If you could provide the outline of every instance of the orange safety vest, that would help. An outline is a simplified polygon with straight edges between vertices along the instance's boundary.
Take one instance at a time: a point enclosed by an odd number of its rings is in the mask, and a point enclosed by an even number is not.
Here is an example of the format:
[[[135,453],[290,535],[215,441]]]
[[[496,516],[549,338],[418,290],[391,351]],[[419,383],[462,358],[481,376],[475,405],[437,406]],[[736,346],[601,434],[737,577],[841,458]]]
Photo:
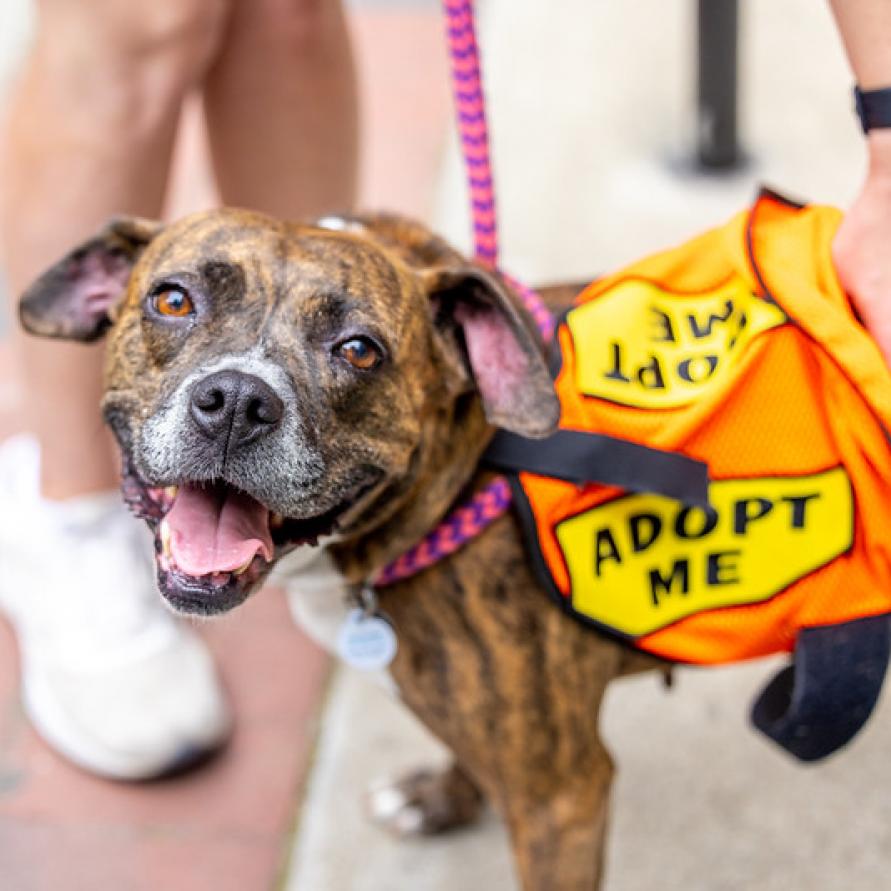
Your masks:
[[[570,615],[625,639],[644,651],[676,662],[714,664],[794,650],[802,629],[826,628],[891,613],[891,447],[891,375],[876,344],[860,324],[833,271],[830,248],[841,214],[828,207],[801,207],[765,191],[751,210],[679,247],[651,256],[587,286],[558,324],[556,387],[563,409],[556,441],[598,435],[613,444],[588,482],[541,472],[542,462],[526,461],[514,478],[514,493],[532,543],[532,556],[549,591]],[[707,500],[682,492],[695,461],[708,468]],[[623,445],[644,455],[623,469]],[[525,444],[530,457],[554,444]],[[636,461],[649,478],[634,482]],[[610,461],[626,484],[615,484]]]

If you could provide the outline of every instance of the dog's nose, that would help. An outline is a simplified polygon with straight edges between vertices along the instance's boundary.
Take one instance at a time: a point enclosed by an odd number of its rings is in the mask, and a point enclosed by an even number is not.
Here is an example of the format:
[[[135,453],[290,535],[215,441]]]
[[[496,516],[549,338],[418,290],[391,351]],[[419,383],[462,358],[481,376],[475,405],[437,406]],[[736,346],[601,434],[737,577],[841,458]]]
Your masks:
[[[234,370],[223,370],[210,375],[193,385],[190,401],[190,413],[198,428],[212,440],[225,440],[228,448],[244,445],[276,429],[280,423],[284,412],[284,404],[271,387],[257,376]]]

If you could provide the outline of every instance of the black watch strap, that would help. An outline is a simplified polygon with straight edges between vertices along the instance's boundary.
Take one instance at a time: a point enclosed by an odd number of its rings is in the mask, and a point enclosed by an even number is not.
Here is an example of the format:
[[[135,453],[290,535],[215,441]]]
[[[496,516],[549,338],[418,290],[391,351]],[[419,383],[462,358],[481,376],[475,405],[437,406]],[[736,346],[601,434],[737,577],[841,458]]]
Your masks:
[[[864,134],[873,129],[882,128],[891,128],[891,87],[864,91],[855,86],[854,91],[856,111],[861,123]]]

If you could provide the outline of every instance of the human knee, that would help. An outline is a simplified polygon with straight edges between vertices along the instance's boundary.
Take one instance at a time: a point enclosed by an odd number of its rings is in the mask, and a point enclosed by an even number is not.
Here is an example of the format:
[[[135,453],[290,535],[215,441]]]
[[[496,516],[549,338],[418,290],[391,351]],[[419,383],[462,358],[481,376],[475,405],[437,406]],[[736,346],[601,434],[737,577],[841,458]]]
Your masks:
[[[324,46],[330,35],[342,27],[343,15],[341,0],[238,0],[238,2],[250,4],[252,16],[259,27],[273,32],[279,45],[285,45],[289,52],[311,51]]]
[[[147,3],[120,4],[128,10],[122,17],[122,45],[128,52],[126,63],[138,69],[140,74],[151,73],[160,88],[182,89],[190,87],[212,63],[221,43],[229,4],[228,0],[152,0]]]
[[[78,81],[100,91],[104,83],[108,95],[139,93],[134,98],[144,102],[163,99],[172,93],[181,93],[193,85],[211,63],[220,45],[231,0],[150,0],[146,2],[120,2],[116,0],[41,0],[39,7],[39,45],[60,60],[70,59],[78,68]]]

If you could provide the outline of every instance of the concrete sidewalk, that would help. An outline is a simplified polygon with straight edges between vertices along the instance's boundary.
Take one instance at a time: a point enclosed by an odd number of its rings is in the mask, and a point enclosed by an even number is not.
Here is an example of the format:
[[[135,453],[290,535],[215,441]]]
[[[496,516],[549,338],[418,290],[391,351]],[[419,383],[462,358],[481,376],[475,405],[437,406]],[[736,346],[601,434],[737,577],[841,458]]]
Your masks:
[[[755,665],[709,670],[679,670],[675,688],[667,693],[656,676],[616,682],[609,691],[604,712],[605,739],[619,766],[614,792],[605,891],[874,891],[888,887],[891,864],[891,770],[887,765],[891,725],[891,705],[886,697],[867,729],[846,752],[820,767],[802,768],[746,726],[746,711],[753,696],[780,664],[773,660]],[[402,707],[366,678],[347,668],[338,673],[327,702],[313,770],[299,821],[287,891],[453,891],[457,890],[518,891],[502,824],[489,812],[479,826],[442,838],[396,841],[366,821],[360,801],[370,778],[393,777],[407,770],[442,763],[446,754]]]

